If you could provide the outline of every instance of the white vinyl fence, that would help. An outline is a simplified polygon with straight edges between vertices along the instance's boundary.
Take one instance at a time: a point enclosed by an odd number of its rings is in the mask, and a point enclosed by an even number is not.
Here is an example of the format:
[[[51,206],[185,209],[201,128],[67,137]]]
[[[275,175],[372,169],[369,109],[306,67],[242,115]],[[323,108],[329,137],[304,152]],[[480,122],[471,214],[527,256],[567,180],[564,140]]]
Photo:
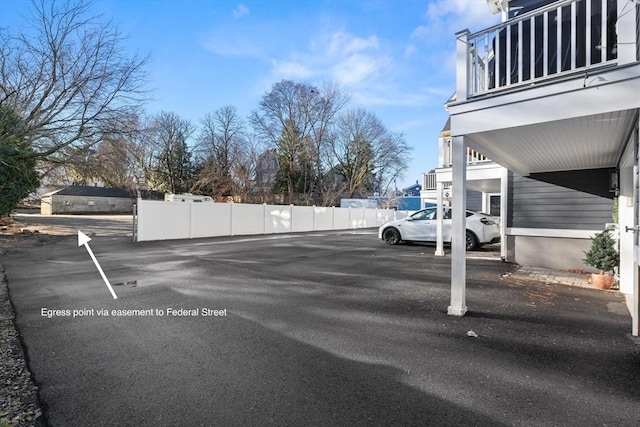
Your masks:
[[[138,200],[134,240],[141,241],[178,239],[242,235],[249,235],[367,228],[381,226],[385,221],[406,217],[410,212],[385,209],[316,207],[285,205],[268,205],[225,203],[190,203]]]

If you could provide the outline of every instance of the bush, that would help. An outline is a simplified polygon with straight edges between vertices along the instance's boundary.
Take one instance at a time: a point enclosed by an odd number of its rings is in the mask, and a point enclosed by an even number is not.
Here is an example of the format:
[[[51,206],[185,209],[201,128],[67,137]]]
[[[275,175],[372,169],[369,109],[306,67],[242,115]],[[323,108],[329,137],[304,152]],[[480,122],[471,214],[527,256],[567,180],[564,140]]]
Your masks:
[[[619,264],[619,255],[616,249],[616,243],[607,230],[593,235],[591,247],[589,251],[584,252],[586,257],[583,261],[584,261],[586,265],[593,267],[599,270],[602,275],[605,272],[610,272]]]
[[[25,141],[25,126],[19,115],[10,108],[0,106],[0,217],[9,214],[23,198],[38,187],[39,179],[36,169],[36,161]]]
[[[16,149],[5,144],[0,143],[0,217],[9,214],[17,205],[21,200],[28,196],[28,194],[37,188],[39,184],[39,178],[35,169],[36,163],[34,159],[26,159],[20,158],[21,153]]]

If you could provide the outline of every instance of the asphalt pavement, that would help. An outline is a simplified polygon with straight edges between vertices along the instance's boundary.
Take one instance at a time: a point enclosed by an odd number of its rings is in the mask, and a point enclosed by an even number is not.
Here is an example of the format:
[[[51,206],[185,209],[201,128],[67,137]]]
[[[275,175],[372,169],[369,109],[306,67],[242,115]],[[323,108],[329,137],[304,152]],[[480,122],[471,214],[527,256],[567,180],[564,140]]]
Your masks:
[[[62,214],[58,215],[41,215],[38,210],[30,209],[15,210],[11,215],[13,219],[22,224],[25,231],[36,232],[49,235],[67,235],[72,236],[76,235],[78,228],[89,235],[104,236],[128,236],[132,238],[133,234],[133,215],[66,215]]]
[[[448,316],[450,257],[434,257],[433,247],[417,245],[388,246],[377,239],[374,230],[134,243],[129,237],[95,236],[88,244],[118,297],[114,300],[85,247],[79,247],[76,236],[56,237],[11,250],[0,259],[6,270],[11,298],[49,425],[54,426],[255,426],[454,425],[503,426],[637,426],[640,422],[640,343],[630,335],[630,316],[619,293],[532,282],[510,276],[515,267],[479,253],[467,260],[469,313],[461,318]]]

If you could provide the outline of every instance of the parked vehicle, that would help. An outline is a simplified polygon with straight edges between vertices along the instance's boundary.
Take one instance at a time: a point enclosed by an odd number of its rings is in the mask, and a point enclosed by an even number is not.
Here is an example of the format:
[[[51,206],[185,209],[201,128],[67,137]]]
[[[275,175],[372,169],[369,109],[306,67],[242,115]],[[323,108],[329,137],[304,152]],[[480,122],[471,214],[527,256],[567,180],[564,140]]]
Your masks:
[[[437,238],[437,211],[434,206],[417,212],[403,219],[390,221],[382,225],[379,229],[378,237],[391,245],[412,241],[421,242],[435,242]],[[466,227],[466,250],[474,250],[485,244],[500,242],[499,218],[486,214],[467,210]],[[450,209],[445,214],[443,221],[443,242],[451,242],[451,226]]]

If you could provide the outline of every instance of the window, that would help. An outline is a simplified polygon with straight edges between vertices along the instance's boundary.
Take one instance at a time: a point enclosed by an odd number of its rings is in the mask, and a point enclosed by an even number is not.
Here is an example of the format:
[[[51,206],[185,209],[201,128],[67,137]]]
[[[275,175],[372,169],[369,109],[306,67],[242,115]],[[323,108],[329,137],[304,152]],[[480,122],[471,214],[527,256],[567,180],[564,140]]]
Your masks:
[[[427,210],[420,211],[412,215],[413,220],[432,220],[436,219],[436,210],[434,209],[425,209]]]
[[[501,201],[501,197],[498,195],[492,195],[494,196],[490,196],[489,203],[490,205],[489,210],[489,214],[493,216],[500,216]]]

